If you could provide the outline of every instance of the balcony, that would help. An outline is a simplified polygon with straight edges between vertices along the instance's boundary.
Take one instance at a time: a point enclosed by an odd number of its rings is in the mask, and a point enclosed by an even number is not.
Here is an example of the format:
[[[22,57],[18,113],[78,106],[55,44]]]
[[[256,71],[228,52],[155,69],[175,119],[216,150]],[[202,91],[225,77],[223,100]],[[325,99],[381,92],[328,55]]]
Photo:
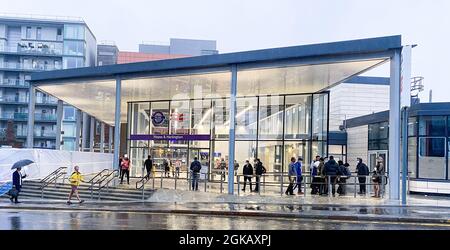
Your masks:
[[[22,113],[8,112],[4,112],[0,114],[0,119],[5,120],[23,121],[27,121],[28,119],[28,113]]]
[[[34,131],[34,137],[41,138],[56,138],[56,132],[54,131],[47,131],[43,130],[45,131],[38,131],[40,132]]]
[[[49,98],[47,97],[43,98],[41,97],[37,97],[35,102],[36,104],[53,105],[57,105],[57,99],[53,98]]]
[[[56,122],[57,118],[57,116],[53,114],[48,114],[39,113],[35,114],[35,121],[43,121],[52,122]]]
[[[60,45],[55,46],[56,43],[33,42],[28,45],[25,41],[24,43],[17,44],[19,45],[14,47],[8,46],[0,46],[0,52],[10,53],[14,53],[27,55],[50,56],[58,56],[58,57],[62,56],[63,52],[61,43],[58,44]],[[54,48],[57,47],[59,48]]]
[[[4,70],[25,71],[41,71],[58,70],[62,69],[61,65],[52,65],[48,64],[46,65],[41,63],[39,64],[22,63],[12,62],[0,62],[0,70]]]
[[[0,103],[11,104],[28,104],[28,98],[24,97],[16,96],[0,96]]]
[[[29,81],[13,79],[2,79],[4,80],[0,80],[0,87],[4,87],[21,88],[29,88],[30,85]]]

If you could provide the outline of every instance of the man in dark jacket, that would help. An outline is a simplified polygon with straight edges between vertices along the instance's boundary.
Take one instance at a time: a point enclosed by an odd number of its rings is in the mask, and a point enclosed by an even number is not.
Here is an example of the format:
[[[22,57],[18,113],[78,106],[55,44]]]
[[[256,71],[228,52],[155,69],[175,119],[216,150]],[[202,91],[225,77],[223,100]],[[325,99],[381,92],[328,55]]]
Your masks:
[[[14,186],[17,191],[17,194],[13,197],[10,198],[10,199],[12,203],[14,199],[15,204],[16,203],[21,203],[18,201],[18,197],[21,190],[22,184],[22,179],[26,178],[26,175],[22,176],[21,172],[21,168],[17,168],[14,172],[12,176],[12,180],[13,188]]]
[[[360,186],[360,190],[359,194],[363,195],[366,194],[366,179],[369,174],[369,169],[367,165],[363,163],[362,159],[361,158],[357,158],[357,162],[356,170],[358,177],[359,184]]]
[[[149,179],[150,177],[153,165],[153,161],[150,155],[147,156],[149,157],[145,160],[144,165],[146,169],[147,172],[146,179]]]
[[[254,192],[259,192],[260,180],[261,175],[263,175],[266,171],[266,170],[261,161],[259,160],[261,159],[256,159],[255,162],[255,166],[256,182],[255,187],[256,185]]]
[[[246,164],[243,166],[244,184],[242,191],[244,191],[245,192],[247,180],[249,182],[250,186],[250,191],[252,191],[252,181],[253,171],[253,167],[248,160],[246,160]]]
[[[324,171],[326,178],[327,186],[328,188],[331,184],[332,190],[332,194],[334,198],[335,194],[335,186],[336,180],[338,173],[338,167],[339,167],[333,156],[331,156],[330,155],[329,160],[326,164],[325,162],[325,167]],[[330,191],[329,189],[328,192]]]
[[[193,162],[191,163],[190,168],[190,169],[192,173],[192,190],[198,191],[198,181],[200,173],[202,167],[200,162],[199,162],[197,157],[195,157]]]

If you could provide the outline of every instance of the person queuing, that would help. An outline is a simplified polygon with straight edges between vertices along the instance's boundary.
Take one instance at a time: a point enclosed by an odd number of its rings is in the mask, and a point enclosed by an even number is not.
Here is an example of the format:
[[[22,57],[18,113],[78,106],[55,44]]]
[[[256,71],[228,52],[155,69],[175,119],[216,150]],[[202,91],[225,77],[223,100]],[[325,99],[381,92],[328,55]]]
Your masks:
[[[297,161],[295,163],[296,179],[296,186],[294,187],[294,191],[297,187],[298,193],[298,195],[300,195],[304,194],[301,187],[303,179],[302,173],[303,161],[302,157],[299,157]]]
[[[181,168],[181,160],[177,160],[175,163],[175,174],[177,178],[179,177]]]
[[[335,193],[336,193],[335,187],[338,171],[338,165],[333,156],[331,156],[330,155],[329,160],[326,164],[325,162],[325,168],[324,172],[326,177],[326,183],[327,187],[331,186],[332,190],[331,189],[333,197],[335,197]],[[329,191],[331,190],[327,190],[327,193],[331,192]]]
[[[293,191],[294,189],[294,184],[296,180],[297,176],[296,167],[296,160],[294,156],[293,158],[292,156],[291,161],[288,167],[288,172],[289,184],[287,189],[285,192],[286,195],[294,195]]]
[[[344,196],[346,193],[346,185],[347,179],[351,176],[351,172],[349,168],[350,164],[346,163],[345,164],[341,161],[338,162],[339,168],[338,172],[339,178],[339,186],[337,191],[340,196]]]
[[[124,158],[121,163],[121,180],[120,184],[124,183],[123,182],[123,178],[125,174],[127,177],[127,183],[129,186],[129,177],[130,173],[131,163],[128,157],[124,157]]]
[[[318,171],[319,187],[319,195],[325,195],[326,193],[325,168],[325,160],[322,156],[319,161]]]
[[[246,162],[244,166],[243,166],[244,184],[242,191],[244,191],[245,192],[247,180],[249,183],[250,187],[250,191],[252,191],[252,181],[253,171],[253,167],[250,163],[249,160],[246,160]]]
[[[170,163],[168,159],[163,159],[163,165],[162,163],[164,170],[164,177],[170,177]]]
[[[200,173],[202,167],[200,162],[199,162],[197,157],[194,157],[194,161],[191,163],[190,167],[192,178],[192,190],[197,191],[198,191],[198,181]]]
[[[78,189],[81,182],[84,182],[84,179],[79,170],[79,166],[75,166],[74,168],[74,172],[71,175],[69,179],[71,187],[71,190],[68,199],[67,204],[72,204],[71,200],[73,195],[75,194],[76,197],[80,204],[84,202],[84,200],[81,200],[79,194]],[[126,157],[124,160],[127,159]]]
[[[311,178],[311,194],[314,195],[318,194],[319,192],[320,182],[320,178],[318,177],[319,173],[320,160],[320,156],[316,157],[317,160],[312,163],[310,170],[311,172]]]
[[[371,197],[380,198],[381,196],[381,184],[382,184],[385,173],[384,161],[382,157],[378,157],[377,160],[377,162],[375,170],[374,170],[372,179],[375,184],[374,187],[374,195]]]
[[[360,190],[358,194],[363,195],[367,194],[366,193],[366,181],[367,177],[369,174],[369,169],[367,165],[365,164],[361,158],[357,158],[357,161],[356,172],[358,176],[358,179]]]
[[[266,174],[266,170],[259,158],[257,159],[255,159],[255,166],[256,182],[254,192],[259,192],[260,184],[260,178],[265,172]]]

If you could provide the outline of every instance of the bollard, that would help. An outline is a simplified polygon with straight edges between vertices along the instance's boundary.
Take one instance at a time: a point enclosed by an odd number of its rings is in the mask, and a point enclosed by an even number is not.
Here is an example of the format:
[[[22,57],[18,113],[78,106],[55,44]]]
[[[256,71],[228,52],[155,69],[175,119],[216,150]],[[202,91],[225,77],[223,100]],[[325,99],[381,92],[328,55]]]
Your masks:
[[[237,182],[238,188],[237,193],[238,191],[238,197],[240,194],[240,177],[241,176],[237,175]]]
[[[283,187],[284,189],[283,184],[283,172],[280,172],[281,186],[280,191],[282,197],[283,195]]]
[[[205,182],[204,187],[204,192],[207,192],[207,177],[205,173],[204,175],[204,184]]]
[[[266,184],[265,179],[265,175],[263,175],[263,193],[265,193],[265,188]]]
[[[304,185],[303,191],[304,197],[305,199],[306,197],[307,190],[306,192],[307,180],[306,182],[307,179],[305,175],[305,182],[303,183]]]
[[[328,196],[331,197],[332,193],[331,177],[332,176],[328,176]]]
[[[155,174],[152,174],[152,189],[155,190]]]
[[[161,171],[161,175],[159,176],[161,176],[160,181],[160,189],[164,188],[163,187],[163,175]]]
[[[174,186],[175,184],[175,190],[177,190],[177,176],[176,174],[174,178],[176,179],[174,180],[175,182]]]
[[[221,175],[220,189],[220,193],[223,193],[223,175]]]
[[[357,187],[356,182],[357,176],[355,176],[354,179],[354,198],[358,197],[357,196]]]

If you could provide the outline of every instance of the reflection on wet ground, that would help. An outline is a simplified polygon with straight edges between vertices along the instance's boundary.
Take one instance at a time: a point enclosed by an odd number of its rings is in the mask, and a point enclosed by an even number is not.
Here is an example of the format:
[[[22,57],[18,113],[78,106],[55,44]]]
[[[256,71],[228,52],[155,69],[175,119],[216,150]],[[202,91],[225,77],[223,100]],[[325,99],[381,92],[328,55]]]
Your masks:
[[[18,212],[9,210],[2,210],[0,213],[0,230],[106,230],[119,230],[123,229],[136,230],[150,229],[155,230],[249,230],[356,230],[360,229],[371,230],[385,229],[398,230],[439,229],[450,229],[450,227],[435,225],[395,223],[357,222],[320,220],[296,219],[285,219],[258,217],[214,216],[171,214],[162,214],[131,212],[103,212],[81,211],[33,211],[27,210]]]

